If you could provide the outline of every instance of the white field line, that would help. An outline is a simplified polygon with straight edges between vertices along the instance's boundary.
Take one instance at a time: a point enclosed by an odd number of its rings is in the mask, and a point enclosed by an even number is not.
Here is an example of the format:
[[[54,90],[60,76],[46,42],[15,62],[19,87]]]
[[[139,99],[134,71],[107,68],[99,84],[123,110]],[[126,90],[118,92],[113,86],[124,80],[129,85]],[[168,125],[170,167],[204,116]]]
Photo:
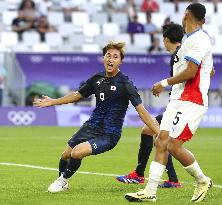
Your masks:
[[[58,171],[58,169],[54,168],[45,167],[32,165],[26,164],[21,164],[6,162],[0,162],[0,165],[7,166],[12,166],[23,167],[36,169],[45,170],[54,171]],[[102,176],[106,176],[115,177],[120,175],[115,174],[103,173],[89,172],[81,171],[77,171],[77,173],[81,174],[94,175]],[[222,185],[215,185],[214,183],[213,187],[222,189]],[[195,185],[192,183],[187,182],[182,182],[182,183]]]
[[[5,162],[0,162],[0,165],[11,166],[23,167],[36,169],[47,170],[54,171],[58,171],[58,169],[54,168],[50,168],[46,167],[38,166],[26,164],[20,164]],[[101,173],[89,172],[79,171],[75,172],[77,173],[84,174],[93,175],[106,176],[110,176],[115,177],[120,175]]]

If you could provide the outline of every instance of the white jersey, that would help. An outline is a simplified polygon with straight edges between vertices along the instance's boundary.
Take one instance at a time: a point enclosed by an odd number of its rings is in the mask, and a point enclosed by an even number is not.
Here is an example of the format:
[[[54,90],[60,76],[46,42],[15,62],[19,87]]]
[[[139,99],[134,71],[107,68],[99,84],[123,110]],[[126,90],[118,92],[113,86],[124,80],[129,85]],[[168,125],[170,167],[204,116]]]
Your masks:
[[[187,35],[187,39],[184,42],[181,47],[178,51],[176,57],[175,55],[173,70],[173,76],[177,75],[187,68],[188,61],[192,61],[198,65],[198,70],[194,78],[185,82],[173,85],[171,94],[170,98],[179,100],[184,101],[189,101],[201,105],[208,106],[208,91],[210,83],[210,74],[213,66],[212,49],[211,43],[209,37],[203,30],[199,29],[190,34]]]

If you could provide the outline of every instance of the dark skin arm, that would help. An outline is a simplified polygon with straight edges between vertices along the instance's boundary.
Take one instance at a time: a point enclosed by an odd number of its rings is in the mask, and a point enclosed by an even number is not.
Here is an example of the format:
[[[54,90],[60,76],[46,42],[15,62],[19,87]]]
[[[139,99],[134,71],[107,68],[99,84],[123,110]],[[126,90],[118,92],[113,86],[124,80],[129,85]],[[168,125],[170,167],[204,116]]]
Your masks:
[[[194,78],[198,70],[198,65],[191,61],[189,61],[186,69],[177,75],[167,79],[168,85],[172,85],[181,83]],[[152,89],[153,95],[158,96],[164,89],[160,82],[156,82],[158,83],[155,83]]]

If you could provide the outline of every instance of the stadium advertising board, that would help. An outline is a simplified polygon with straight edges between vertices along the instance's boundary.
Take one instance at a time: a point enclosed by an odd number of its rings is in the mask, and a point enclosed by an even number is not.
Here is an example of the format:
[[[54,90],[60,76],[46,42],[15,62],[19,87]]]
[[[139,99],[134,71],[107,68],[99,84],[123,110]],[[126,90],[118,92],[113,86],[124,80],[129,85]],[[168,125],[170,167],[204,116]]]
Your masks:
[[[52,83],[56,86],[64,85],[68,85],[72,89],[78,88],[81,83],[95,73],[99,71],[103,70],[102,59],[101,54],[63,54],[65,53],[57,54],[53,53],[47,54],[37,54],[39,53],[31,54],[26,54],[18,53],[16,57],[27,78],[26,86],[39,81]],[[121,66],[121,70],[129,76],[131,80],[133,80],[138,89],[144,89],[151,88],[154,82],[156,82],[169,76],[169,63],[170,59],[169,55],[126,55],[124,62]],[[214,57],[214,63],[216,74],[213,78],[210,87],[212,89],[217,89],[219,86],[219,82],[222,75],[222,56],[216,55]]]
[[[57,120],[55,108],[51,108],[41,109],[30,107],[2,107],[4,108],[0,108],[1,117],[0,118],[0,126],[40,126],[38,125],[45,126],[43,125],[50,126],[57,126]]]

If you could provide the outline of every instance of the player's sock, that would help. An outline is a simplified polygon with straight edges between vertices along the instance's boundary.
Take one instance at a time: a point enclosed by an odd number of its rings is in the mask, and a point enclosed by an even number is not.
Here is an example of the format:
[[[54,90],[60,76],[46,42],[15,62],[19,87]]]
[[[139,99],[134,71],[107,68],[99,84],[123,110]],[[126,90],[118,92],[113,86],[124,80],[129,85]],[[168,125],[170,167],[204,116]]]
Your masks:
[[[77,171],[81,164],[81,159],[75,159],[71,157],[64,172],[63,177],[63,178],[67,179],[69,178]]]
[[[148,160],[153,147],[153,137],[149,135],[143,134],[141,134],[141,138],[140,147],[138,155],[138,164],[136,168],[137,175],[140,177],[143,177],[144,175],[144,173]]]
[[[61,158],[59,162],[59,175],[60,177],[62,173],[63,174],[65,170],[68,163],[68,160],[65,160]]]
[[[154,161],[152,161],[150,167],[149,173],[149,177],[148,182],[145,188],[146,192],[152,195],[156,195],[157,188],[163,173],[166,167],[166,166]]]
[[[178,180],[175,169],[174,170],[174,166],[172,160],[172,156],[170,153],[168,157],[168,162],[166,166],[167,172],[169,179],[170,182],[174,182],[177,183],[178,181]]]
[[[194,163],[186,167],[183,168],[189,173],[189,174],[195,178],[197,183],[203,183],[207,181],[207,177],[205,176],[197,162],[196,160]]]

